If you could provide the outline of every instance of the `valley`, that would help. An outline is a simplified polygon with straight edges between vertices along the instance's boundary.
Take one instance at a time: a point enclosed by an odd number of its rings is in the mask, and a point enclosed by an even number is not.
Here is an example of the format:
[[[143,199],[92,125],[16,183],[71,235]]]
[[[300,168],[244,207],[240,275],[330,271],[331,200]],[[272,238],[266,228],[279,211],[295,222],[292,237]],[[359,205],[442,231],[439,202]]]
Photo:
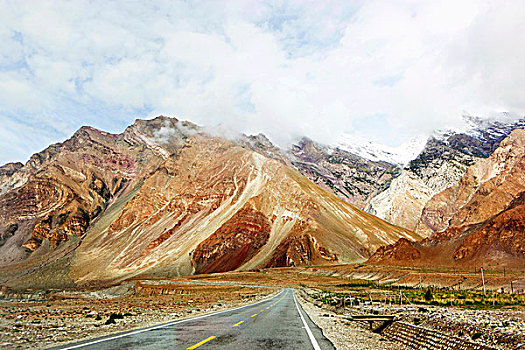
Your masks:
[[[298,346],[346,349],[405,349],[416,343],[449,341],[475,349],[513,349],[524,343],[525,265],[523,211],[525,136],[521,122],[506,124],[477,125],[468,133],[436,133],[417,157],[406,166],[368,158],[303,138],[290,149],[280,149],[263,135],[217,136],[198,125],[161,115],[153,120],[138,120],[118,135],[83,126],[69,139],[32,156],[26,164],[11,163],[0,168],[0,303],[2,344],[8,348],[97,347],[99,343],[108,348],[154,343],[161,340],[180,346],[237,347],[241,343]],[[267,298],[283,302],[257,322],[255,308]],[[393,324],[369,323],[351,319],[359,316],[392,315]],[[285,322],[289,336],[273,332],[273,323]],[[312,335],[295,332],[309,325]],[[275,306],[271,301],[261,312]]]

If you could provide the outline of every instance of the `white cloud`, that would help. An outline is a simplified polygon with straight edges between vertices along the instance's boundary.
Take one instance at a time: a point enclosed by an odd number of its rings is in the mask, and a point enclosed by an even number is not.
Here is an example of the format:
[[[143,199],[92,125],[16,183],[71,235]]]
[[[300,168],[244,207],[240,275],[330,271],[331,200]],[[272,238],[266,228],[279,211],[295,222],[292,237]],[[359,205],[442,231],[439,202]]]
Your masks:
[[[0,162],[27,159],[43,142],[24,142],[24,133],[16,133],[16,126],[22,115],[27,123],[43,124],[31,134],[37,140],[63,139],[80,126],[88,124],[114,132],[119,131],[136,118],[161,114],[172,115],[206,125],[221,124],[242,132],[263,132],[282,145],[298,136],[307,135],[323,142],[332,142],[340,132],[349,131],[376,138],[383,133],[391,144],[400,144],[413,134],[424,134],[436,127],[457,123],[463,111],[485,115],[504,110],[522,115],[524,111],[525,49],[523,42],[525,3],[517,1],[404,1],[275,1],[135,2],[0,1],[0,117],[9,121],[13,147],[0,153]],[[362,121],[379,115],[384,122],[373,131],[362,129]],[[400,130],[398,138],[392,135],[392,129]]]

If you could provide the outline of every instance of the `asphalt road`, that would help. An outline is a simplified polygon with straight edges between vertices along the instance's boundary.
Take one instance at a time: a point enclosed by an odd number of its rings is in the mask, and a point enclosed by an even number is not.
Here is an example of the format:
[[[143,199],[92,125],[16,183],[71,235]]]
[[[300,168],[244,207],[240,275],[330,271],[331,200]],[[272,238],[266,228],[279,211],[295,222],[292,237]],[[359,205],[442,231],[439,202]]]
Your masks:
[[[187,319],[170,322],[156,326],[89,340],[52,349],[197,349],[201,350],[210,349],[298,349],[303,350],[336,349],[322,334],[321,330],[313,323],[302,309],[296,298],[292,289],[284,289],[281,293],[269,299],[246,306]]]

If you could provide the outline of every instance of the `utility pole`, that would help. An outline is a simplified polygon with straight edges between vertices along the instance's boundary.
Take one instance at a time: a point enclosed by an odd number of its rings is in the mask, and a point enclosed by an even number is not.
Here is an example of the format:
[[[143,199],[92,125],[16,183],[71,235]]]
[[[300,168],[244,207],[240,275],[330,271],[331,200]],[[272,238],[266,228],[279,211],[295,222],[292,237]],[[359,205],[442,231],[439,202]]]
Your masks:
[[[485,285],[484,274],[483,267],[481,267],[481,274],[482,278],[483,290],[484,296],[486,296],[486,289]]]

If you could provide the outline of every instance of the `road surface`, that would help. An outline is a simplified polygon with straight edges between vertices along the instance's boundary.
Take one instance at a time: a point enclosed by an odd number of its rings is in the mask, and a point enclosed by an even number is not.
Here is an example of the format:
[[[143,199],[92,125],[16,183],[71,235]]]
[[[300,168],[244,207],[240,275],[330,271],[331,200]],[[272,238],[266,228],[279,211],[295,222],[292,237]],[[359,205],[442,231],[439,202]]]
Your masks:
[[[201,350],[210,349],[296,349],[305,350],[334,349],[333,345],[323,336],[321,330],[313,323],[302,309],[296,298],[292,289],[284,289],[281,293],[271,298],[250,305],[183,320],[174,321],[152,327],[145,328],[81,342],[51,349],[197,349]]]

